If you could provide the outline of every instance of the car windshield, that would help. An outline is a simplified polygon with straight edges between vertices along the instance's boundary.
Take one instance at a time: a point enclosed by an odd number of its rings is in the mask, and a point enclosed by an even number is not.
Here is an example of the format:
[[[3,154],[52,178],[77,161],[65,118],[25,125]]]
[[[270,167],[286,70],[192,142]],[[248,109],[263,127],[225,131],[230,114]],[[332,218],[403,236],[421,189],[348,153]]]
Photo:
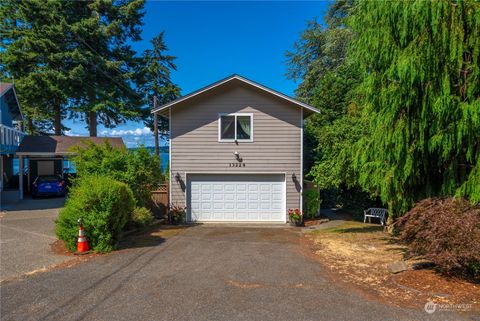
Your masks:
[[[53,176],[54,175],[50,176],[39,176],[38,178],[38,182],[57,182],[61,179],[57,176]]]

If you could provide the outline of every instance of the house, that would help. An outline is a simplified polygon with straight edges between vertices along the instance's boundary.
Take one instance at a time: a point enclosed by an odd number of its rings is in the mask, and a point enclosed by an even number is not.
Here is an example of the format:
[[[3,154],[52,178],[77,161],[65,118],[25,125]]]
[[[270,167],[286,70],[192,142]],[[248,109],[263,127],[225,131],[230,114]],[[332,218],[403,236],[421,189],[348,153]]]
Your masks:
[[[15,180],[14,163],[15,153],[25,134],[22,129],[23,125],[22,123],[23,119],[16,93],[13,84],[7,83],[0,83],[0,192],[2,196],[2,199],[5,198],[8,190],[14,188],[18,185],[18,180]]]
[[[286,222],[288,208],[302,208],[303,154],[303,124],[305,118],[319,111],[313,107],[238,75],[233,75],[176,100],[153,109],[152,113],[169,118],[170,138],[170,205],[186,206],[187,221],[274,222]]]
[[[19,158],[19,198],[23,199],[24,192],[30,192],[31,185],[37,176],[44,175],[58,175],[63,176],[66,169],[64,165],[68,158],[74,155],[72,148],[86,146],[87,141],[96,144],[102,144],[107,140],[113,147],[122,149],[126,148],[121,137],[91,137],[69,136],[25,136],[17,150],[16,154]],[[24,160],[28,160],[28,167],[24,171]],[[22,177],[23,172],[27,176],[26,183]]]

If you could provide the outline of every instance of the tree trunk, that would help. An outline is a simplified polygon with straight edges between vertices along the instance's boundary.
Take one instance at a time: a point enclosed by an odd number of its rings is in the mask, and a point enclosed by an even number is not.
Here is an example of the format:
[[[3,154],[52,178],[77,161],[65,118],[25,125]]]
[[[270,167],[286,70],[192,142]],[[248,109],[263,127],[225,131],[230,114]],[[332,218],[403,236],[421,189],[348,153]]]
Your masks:
[[[391,234],[393,234],[395,230],[395,228],[393,224],[395,222],[394,215],[394,208],[393,203],[394,202],[390,201],[388,203],[388,211],[389,211],[387,220],[386,231]]]
[[[27,120],[27,133],[30,135],[34,135],[35,133],[34,128],[33,121],[31,117],[28,117]]]
[[[61,113],[61,109],[60,105],[56,104],[55,103],[53,107],[54,109],[54,121],[55,135],[62,135]]]
[[[88,112],[89,126],[89,133],[90,137],[96,137],[97,135],[97,113],[94,111],[90,111]]]

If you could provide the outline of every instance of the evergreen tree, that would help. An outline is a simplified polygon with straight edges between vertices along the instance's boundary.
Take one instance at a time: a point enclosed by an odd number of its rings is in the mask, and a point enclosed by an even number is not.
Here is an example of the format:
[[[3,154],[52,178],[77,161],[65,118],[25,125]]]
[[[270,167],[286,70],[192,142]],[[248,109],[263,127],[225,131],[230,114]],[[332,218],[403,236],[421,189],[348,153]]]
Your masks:
[[[151,106],[154,96],[156,96],[158,105],[166,104],[180,96],[180,88],[173,83],[171,79],[171,70],[178,70],[174,62],[176,57],[166,54],[168,49],[164,41],[164,33],[163,31],[151,40],[152,48],[145,50],[142,57],[143,61],[142,68],[139,73],[142,78],[139,88],[142,93],[146,98],[147,104]],[[168,120],[160,116],[158,123],[159,134],[165,137],[168,133]],[[153,129],[153,116],[150,108],[146,108],[145,122],[147,126]]]
[[[328,24],[324,27],[315,22],[309,22],[306,30],[294,47],[294,51],[287,54],[289,61],[289,77],[302,80],[296,92],[298,98],[311,104],[320,110],[320,114],[313,115],[306,120],[305,127],[305,167],[307,177],[311,179],[323,190],[335,190],[340,202],[343,197],[342,193],[353,195],[358,199],[366,197],[365,193],[357,193],[359,189],[353,167],[351,146],[357,141],[364,131],[364,127],[359,121],[359,106],[355,102],[355,89],[361,79],[355,62],[348,58],[348,46],[352,38],[352,31],[344,25],[344,21],[347,16],[352,5],[352,1],[340,1],[333,3],[324,19]]]
[[[435,195],[448,195],[457,194],[469,197],[473,203],[480,202],[480,3],[476,1],[418,1],[381,2],[359,1],[354,8],[349,23],[355,35],[351,48],[351,55],[362,69],[362,83],[359,88],[362,97],[363,119],[368,125],[368,134],[359,140],[356,150],[355,167],[359,174],[359,180],[364,188],[377,195],[388,205],[394,216],[402,215],[416,200]]]
[[[71,38],[74,43],[75,58],[80,67],[73,83],[77,91],[74,95],[77,107],[71,115],[73,117],[79,117],[87,121],[90,136],[97,136],[97,124],[100,123],[109,129],[128,120],[138,120],[142,118],[142,111],[143,99],[136,89],[137,77],[135,73],[141,60],[135,56],[136,52],[130,46],[130,41],[139,41],[141,31],[140,27],[142,23],[144,0],[135,0],[113,1],[96,0],[87,2],[81,1],[72,1],[71,5],[75,15],[82,18],[70,25]]]
[[[65,115],[65,107],[68,102],[68,94],[70,81],[75,71],[75,66],[71,63],[73,54],[69,50],[69,44],[66,25],[67,21],[59,22],[56,16],[65,14],[65,3],[59,2],[46,2],[38,0],[22,1],[7,0],[2,3],[0,11],[0,27],[2,34],[0,57],[2,62],[2,77],[4,81],[14,82],[23,111],[27,118],[27,130],[31,133],[47,132],[53,129],[56,135],[60,135],[63,128],[61,122]]]
[[[0,9],[2,36],[2,79],[14,79],[22,106],[28,117],[32,132],[34,125],[41,125],[41,131],[47,131],[54,127],[56,135],[61,133],[61,119],[67,115],[76,118],[86,119],[91,136],[96,136],[98,121],[109,128],[128,120],[139,120],[144,116],[141,107],[143,103],[142,97],[136,90],[137,76],[135,72],[142,61],[131,47],[129,42],[140,40],[140,31],[144,0],[107,1],[103,0],[85,1],[75,1],[5,0]]]

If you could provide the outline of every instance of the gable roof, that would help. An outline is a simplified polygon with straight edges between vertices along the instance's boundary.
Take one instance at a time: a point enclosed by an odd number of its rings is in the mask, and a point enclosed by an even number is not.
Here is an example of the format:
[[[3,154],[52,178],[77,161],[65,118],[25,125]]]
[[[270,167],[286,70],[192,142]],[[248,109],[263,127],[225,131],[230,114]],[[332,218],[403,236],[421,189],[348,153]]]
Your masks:
[[[121,137],[91,137],[69,136],[25,136],[15,154],[20,155],[54,156],[59,156],[72,154],[70,148],[77,146],[83,147],[87,141],[97,144],[103,144],[106,140],[115,148],[121,149],[126,148]]]
[[[291,97],[269,88],[258,83],[236,74],[235,74],[193,92],[156,108],[152,108],[152,113],[165,111],[169,108],[174,106],[179,103],[199,95],[210,90],[226,83],[230,82],[234,80],[238,80],[242,82],[260,89],[273,95],[290,102],[302,108],[304,108],[314,113],[319,113],[319,110],[307,104],[301,102]]]
[[[23,118],[18,100],[14,86],[12,83],[8,83],[0,82],[0,97],[1,99],[4,95],[5,96],[5,100],[8,106],[9,113],[10,112],[13,116],[13,120],[22,120]]]

